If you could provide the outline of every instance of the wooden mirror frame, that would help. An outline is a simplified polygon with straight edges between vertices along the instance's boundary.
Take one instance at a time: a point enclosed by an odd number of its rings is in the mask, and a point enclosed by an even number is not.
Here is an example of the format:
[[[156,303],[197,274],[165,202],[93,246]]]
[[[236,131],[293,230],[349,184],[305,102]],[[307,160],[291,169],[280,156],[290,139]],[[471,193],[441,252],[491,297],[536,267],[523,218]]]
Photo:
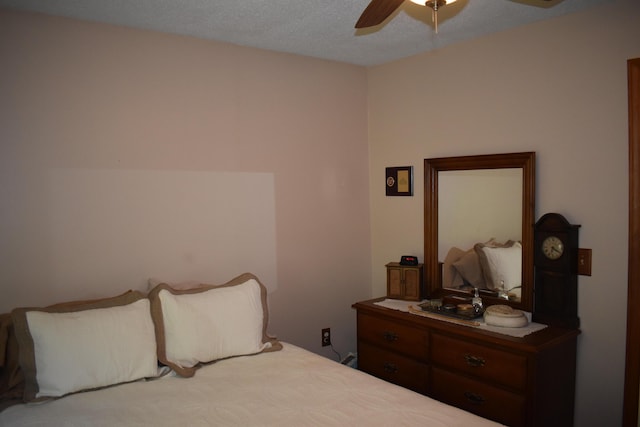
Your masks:
[[[442,287],[442,280],[438,257],[438,173],[443,171],[490,169],[522,168],[522,246],[523,250],[521,298],[520,302],[482,296],[486,304],[507,304],[526,311],[531,312],[533,308],[533,282],[534,278],[533,257],[533,233],[535,209],[535,152],[531,152],[470,156],[424,159],[424,190],[425,194],[424,203],[424,248],[425,288],[428,298],[442,297],[445,291]],[[451,289],[446,289],[446,294],[456,294],[470,296],[469,292]]]
[[[640,242],[640,58],[627,60],[628,85],[629,137],[629,223],[628,274],[627,331],[624,393],[623,416],[623,426],[637,426],[640,394],[640,313],[638,306],[640,302]]]

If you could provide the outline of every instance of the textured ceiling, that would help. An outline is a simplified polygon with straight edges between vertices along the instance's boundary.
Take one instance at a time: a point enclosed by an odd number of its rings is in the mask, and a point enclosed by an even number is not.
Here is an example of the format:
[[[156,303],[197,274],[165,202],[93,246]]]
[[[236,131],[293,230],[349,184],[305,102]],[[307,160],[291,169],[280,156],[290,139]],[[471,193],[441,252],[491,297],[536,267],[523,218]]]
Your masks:
[[[39,12],[48,14],[228,42],[236,44],[368,66],[384,63],[442,47],[449,44],[582,10],[607,0],[555,0],[548,2],[537,0],[460,0],[441,9],[439,13],[439,33],[435,35],[430,9],[407,1],[388,19],[379,26],[357,31],[353,26],[370,0],[76,0],[0,0],[0,7]]]

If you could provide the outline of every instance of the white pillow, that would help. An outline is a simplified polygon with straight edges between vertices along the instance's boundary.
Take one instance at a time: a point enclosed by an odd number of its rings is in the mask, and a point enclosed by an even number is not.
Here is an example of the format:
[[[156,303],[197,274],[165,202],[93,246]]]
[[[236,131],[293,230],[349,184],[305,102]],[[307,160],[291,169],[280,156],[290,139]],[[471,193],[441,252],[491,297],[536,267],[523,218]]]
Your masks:
[[[519,242],[515,242],[511,247],[490,247],[486,246],[481,248],[482,253],[486,262],[481,262],[484,274],[490,276],[493,289],[499,289],[503,281],[505,290],[509,290],[516,287],[521,286],[522,276],[522,247]]]
[[[185,376],[193,375],[198,364],[234,356],[254,354],[267,350],[276,350],[281,348],[280,343],[266,335],[268,316],[266,304],[266,290],[253,275],[247,273],[222,286],[205,285],[200,288],[178,291],[165,284],[159,285],[148,295],[152,302],[152,313],[156,327],[156,333],[158,345],[158,359],[175,370],[179,374]]]
[[[140,299],[129,304],[67,312],[50,312],[39,310],[24,310],[23,316],[32,344],[32,356],[35,366],[25,369],[25,375],[29,377],[28,370],[35,373],[35,393],[30,396],[25,395],[25,400],[41,400],[45,398],[58,397],[83,390],[93,389],[136,380],[157,375],[156,343],[153,323],[150,313],[150,303],[148,299]]]

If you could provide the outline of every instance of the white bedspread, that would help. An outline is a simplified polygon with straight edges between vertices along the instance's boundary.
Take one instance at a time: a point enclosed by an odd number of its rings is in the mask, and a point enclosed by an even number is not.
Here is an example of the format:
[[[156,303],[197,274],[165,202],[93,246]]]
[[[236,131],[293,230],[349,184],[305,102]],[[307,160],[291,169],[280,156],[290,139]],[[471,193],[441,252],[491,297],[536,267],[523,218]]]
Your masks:
[[[13,406],[0,413],[0,426],[256,426],[413,426],[428,427],[451,426],[496,426],[497,424],[405,389],[385,382],[287,343],[282,351],[229,359],[201,368],[192,379],[168,376],[158,380],[121,385],[101,390],[76,394],[45,403]]]

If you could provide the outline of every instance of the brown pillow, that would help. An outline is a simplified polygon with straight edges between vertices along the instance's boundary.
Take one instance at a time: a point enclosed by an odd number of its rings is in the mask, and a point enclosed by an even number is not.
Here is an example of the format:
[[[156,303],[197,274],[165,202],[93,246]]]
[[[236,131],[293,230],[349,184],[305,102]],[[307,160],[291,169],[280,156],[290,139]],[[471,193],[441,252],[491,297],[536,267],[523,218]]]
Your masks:
[[[24,376],[19,364],[19,349],[10,313],[0,314],[0,411],[9,406],[22,402],[24,390]]]
[[[463,285],[463,278],[453,264],[462,258],[467,253],[463,250],[453,246],[448,252],[445,258],[443,267],[442,278],[442,286],[445,288],[458,288]]]
[[[472,286],[479,288],[485,288],[485,279],[482,273],[478,257],[475,251],[471,249],[464,254],[459,260],[453,263],[454,268],[457,270],[464,280]]]

